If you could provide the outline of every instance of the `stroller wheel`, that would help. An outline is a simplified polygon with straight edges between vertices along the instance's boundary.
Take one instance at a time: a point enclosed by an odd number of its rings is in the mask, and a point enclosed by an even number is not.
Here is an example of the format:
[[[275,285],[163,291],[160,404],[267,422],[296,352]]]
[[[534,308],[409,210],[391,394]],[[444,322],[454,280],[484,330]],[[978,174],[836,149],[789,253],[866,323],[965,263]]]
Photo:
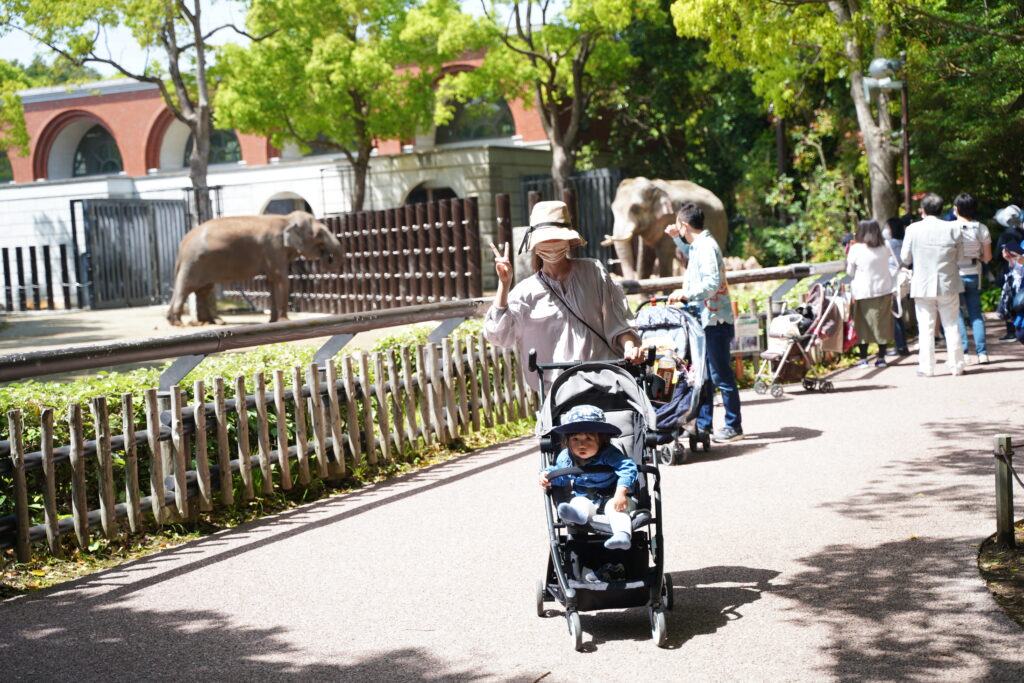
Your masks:
[[[700,442],[702,447],[703,452],[710,452],[711,440],[709,434],[704,434],[702,437]]]
[[[672,447],[673,451],[673,459],[672,457],[673,464],[677,465],[686,463],[688,460],[688,452],[684,445],[680,442],[676,442]]]
[[[671,445],[657,446],[656,453],[659,464],[667,465],[671,465],[675,464],[674,461],[673,447]]]
[[[672,610],[674,605],[673,584],[670,574],[664,574],[662,588],[662,601],[666,610]]]
[[[821,391],[825,393],[830,393],[834,392],[834,384],[830,381],[825,381],[821,383]]]
[[[649,611],[652,638],[658,647],[664,647],[667,643],[667,631],[664,611],[658,608],[651,607]]]
[[[542,617],[548,616],[547,615],[544,604],[547,594],[546,587],[544,581],[538,580],[536,584],[536,602],[537,616]]]
[[[753,386],[755,393],[763,395],[767,392],[768,386],[766,382],[762,380],[756,380]]]
[[[810,391],[814,390],[817,386],[817,382],[813,379],[802,379],[802,385],[804,389]]]
[[[574,642],[574,649],[581,652],[583,648],[582,635],[579,613],[575,611],[573,611],[566,614],[570,636]]]
[[[770,388],[770,393],[773,398],[779,398],[783,395],[784,391],[782,385],[778,384],[772,384]]]

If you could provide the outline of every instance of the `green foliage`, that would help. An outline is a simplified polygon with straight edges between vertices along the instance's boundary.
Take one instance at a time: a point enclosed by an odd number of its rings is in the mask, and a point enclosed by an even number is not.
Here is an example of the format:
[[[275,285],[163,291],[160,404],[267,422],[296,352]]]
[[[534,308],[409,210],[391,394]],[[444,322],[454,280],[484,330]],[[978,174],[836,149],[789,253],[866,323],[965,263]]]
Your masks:
[[[608,116],[609,135],[599,135],[586,145],[587,156],[606,155],[611,165],[624,167],[628,176],[641,175],[652,178],[686,178],[711,189],[726,203],[727,212],[733,213],[735,187],[746,170],[745,158],[754,139],[764,130],[764,107],[752,94],[749,78],[744,72],[728,70],[709,61],[707,44],[703,40],[678,37],[671,25],[664,21],[635,21],[620,34],[633,59],[629,71],[617,88],[618,97],[612,107],[596,110],[592,115]],[[670,0],[663,0],[662,7],[667,10]]]
[[[376,139],[407,139],[431,126],[434,107],[434,84],[441,75],[441,65],[480,45],[485,35],[472,17],[461,13],[455,0],[254,0],[245,21],[251,32],[270,36],[247,46],[229,45],[221,49],[215,73],[221,80],[215,99],[218,126],[269,136],[278,148],[294,142],[307,152],[311,146],[331,147],[344,153],[352,165],[365,170]],[[366,179],[359,175],[353,203],[361,204]]]
[[[981,291],[981,301],[982,311],[987,312],[994,312],[998,305],[1001,294],[1001,288],[997,287],[991,287]]]
[[[1021,191],[1021,141],[1024,137],[1024,60],[1020,36],[1024,35],[1024,6],[1019,2],[984,0],[948,0],[937,21],[910,13],[903,18],[903,33],[908,36],[912,166],[915,189],[937,192],[948,199],[965,190],[978,196],[982,218],[987,217]]]
[[[4,60],[0,60],[0,150],[16,150],[22,157],[29,153],[29,138],[25,123],[21,99],[17,92],[22,89],[30,87],[31,82],[17,63]]]
[[[555,151],[552,169],[553,177],[560,179],[571,175],[582,144],[580,133],[588,124],[588,113],[594,109],[626,103],[618,89],[636,61],[620,34],[634,21],[657,22],[664,19],[660,0],[569,0],[560,13],[553,12],[546,0],[515,0],[495,4],[490,9],[490,39],[494,47],[488,50],[481,68],[443,80],[436,121],[444,122],[454,101],[464,102],[475,97],[515,97],[523,99],[527,105],[537,104],[546,133]]]

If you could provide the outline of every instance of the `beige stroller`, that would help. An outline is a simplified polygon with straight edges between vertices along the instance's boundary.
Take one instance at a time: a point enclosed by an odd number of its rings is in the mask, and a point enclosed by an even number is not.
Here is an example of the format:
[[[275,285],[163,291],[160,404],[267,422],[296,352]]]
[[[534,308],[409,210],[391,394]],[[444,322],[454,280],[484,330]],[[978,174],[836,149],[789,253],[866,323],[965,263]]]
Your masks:
[[[769,393],[777,399],[784,394],[783,383],[800,381],[804,389],[811,391],[817,390],[827,394],[835,390],[833,383],[829,380],[819,377],[815,369],[812,354],[815,345],[820,343],[820,339],[835,304],[835,297],[828,296],[820,285],[815,285],[808,294],[807,304],[798,310],[784,312],[773,319],[768,328],[766,350],[760,354],[762,362],[755,376],[754,389],[757,394]]]

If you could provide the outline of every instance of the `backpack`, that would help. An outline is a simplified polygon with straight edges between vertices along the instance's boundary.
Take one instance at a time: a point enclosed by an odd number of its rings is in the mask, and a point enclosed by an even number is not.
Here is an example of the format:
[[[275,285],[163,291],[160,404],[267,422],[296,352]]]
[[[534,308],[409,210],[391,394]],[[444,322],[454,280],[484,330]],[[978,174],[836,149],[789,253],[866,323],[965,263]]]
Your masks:
[[[961,268],[976,265],[982,254],[981,230],[982,230],[981,224],[976,221],[961,224],[961,234],[963,242],[963,260],[957,263]]]

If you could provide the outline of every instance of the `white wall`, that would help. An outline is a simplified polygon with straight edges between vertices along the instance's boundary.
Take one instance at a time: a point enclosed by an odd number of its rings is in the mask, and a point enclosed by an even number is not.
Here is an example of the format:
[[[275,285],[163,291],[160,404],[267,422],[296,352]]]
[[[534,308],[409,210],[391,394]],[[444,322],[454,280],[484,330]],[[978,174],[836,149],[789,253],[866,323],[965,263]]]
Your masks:
[[[489,263],[487,243],[496,237],[494,194],[505,192],[512,196],[513,225],[525,221],[519,210],[519,176],[542,173],[550,169],[550,153],[542,150],[500,145],[476,147],[440,148],[372,158],[366,209],[380,209],[400,206],[410,190],[421,183],[450,187],[461,197],[478,196],[484,263]],[[190,184],[186,170],[162,170],[143,177],[92,177],[0,185],[0,247],[54,245],[71,242],[70,199],[129,197],[148,199],[182,199]],[[348,164],[342,157],[317,156],[249,168],[242,164],[223,164],[210,166],[208,180],[210,186],[221,186],[222,215],[257,215],[273,197],[288,192],[307,201],[316,215],[349,211],[352,180]],[[484,268],[485,286],[493,286],[493,268]]]

